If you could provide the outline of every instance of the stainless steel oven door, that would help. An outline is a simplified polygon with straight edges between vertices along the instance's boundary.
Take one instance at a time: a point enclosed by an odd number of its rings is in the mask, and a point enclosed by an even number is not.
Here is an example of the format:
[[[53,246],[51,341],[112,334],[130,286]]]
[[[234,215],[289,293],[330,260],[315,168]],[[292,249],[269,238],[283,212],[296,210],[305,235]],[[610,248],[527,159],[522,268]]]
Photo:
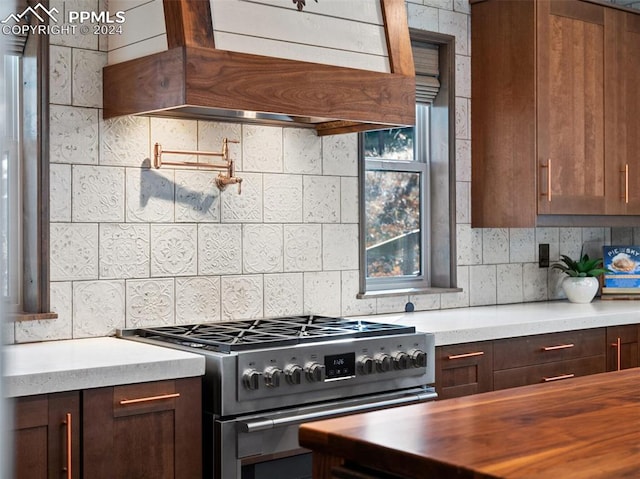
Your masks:
[[[282,475],[276,476],[285,479],[284,471],[298,469],[300,464],[287,464],[286,458],[293,458],[308,451],[298,445],[298,426],[305,422],[392,407],[434,400],[437,396],[433,388],[418,387],[406,390],[328,402],[300,407],[295,407],[226,419],[218,418],[213,421],[213,455],[215,459],[214,479],[266,479],[255,474],[260,470],[270,470],[269,477],[274,477],[272,467],[265,467],[265,463],[273,461],[275,467],[282,467]],[[308,464],[308,477],[311,477],[311,463],[309,459]],[[300,473],[296,473],[296,477],[306,477]]]

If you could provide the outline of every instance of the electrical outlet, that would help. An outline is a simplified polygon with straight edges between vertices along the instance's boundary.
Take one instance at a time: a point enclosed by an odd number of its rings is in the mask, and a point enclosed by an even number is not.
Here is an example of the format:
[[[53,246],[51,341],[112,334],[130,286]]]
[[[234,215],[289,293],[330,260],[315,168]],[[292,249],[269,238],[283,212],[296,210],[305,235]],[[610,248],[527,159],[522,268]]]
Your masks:
[[[549,248],[549,244],[539,244],[539,267],[542,268],[548,268],[550,265]]]

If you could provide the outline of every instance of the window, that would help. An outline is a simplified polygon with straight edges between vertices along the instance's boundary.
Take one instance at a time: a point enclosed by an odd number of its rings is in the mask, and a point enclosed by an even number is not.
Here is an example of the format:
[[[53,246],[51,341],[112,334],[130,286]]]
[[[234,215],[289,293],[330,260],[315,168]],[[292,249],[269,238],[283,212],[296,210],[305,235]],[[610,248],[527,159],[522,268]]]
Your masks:
[[[412,42],[416,75],[416,123],[414,127],[369,131],[359,135],[360,158],[361,266],[360,297],[371,295],[456,291],[455,244],[455,192],[454,123],[452,117],[454,111],[453,80],[454,50],[453,39],[443,35],[412,31]]]

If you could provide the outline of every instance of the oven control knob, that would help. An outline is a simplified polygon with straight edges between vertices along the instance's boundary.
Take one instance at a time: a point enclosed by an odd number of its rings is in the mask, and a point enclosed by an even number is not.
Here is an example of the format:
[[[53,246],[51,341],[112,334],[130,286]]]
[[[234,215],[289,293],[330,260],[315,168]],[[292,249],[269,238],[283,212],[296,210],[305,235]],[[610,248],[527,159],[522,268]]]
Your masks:
[[[247,369],[243,374],[243,382],[245,387],[250,390],[258,390],[260,386],[260,379],[263,374],[254,369]]]
[[[285,377],[288,383],[292,385],[297,385],[301,384],[303,368],[300,365],[294,364],[285,367],[284,374],[285,372]]]
[[[413,366],[417,368],[422,367],[426,367],[427,363],[427,354],[423,351],[419,349],[415,349],[408,352],[411,359]]]
[[[307,379],[311,382],[320,382],[324,381],[325,377],[325,366],[319,363],[315,362],[313,363],[309,363],[306,367],[306,373]]]
[[[391,370],[392,359],[390,355],[383,353],[379,353],[374,358],[376,365],[377,370],[381,372],[387,372]]]
[[[265,383],[267,387],[275,388],[280,386],[280,382],[283,371],[279,368],[275,367],[267,367],[264,372]]]
[[[393,362],[395,369],[403,370],[408,369],[411,365],[411,361],[410,357],[407,353],[403,352],[398,352],[393,355]]]
[[[371,357],[367,356],[364,356],[358,359],[358,368],[360,372],[364,375],[366,375],[370,374],[374,372],[374,361]]]

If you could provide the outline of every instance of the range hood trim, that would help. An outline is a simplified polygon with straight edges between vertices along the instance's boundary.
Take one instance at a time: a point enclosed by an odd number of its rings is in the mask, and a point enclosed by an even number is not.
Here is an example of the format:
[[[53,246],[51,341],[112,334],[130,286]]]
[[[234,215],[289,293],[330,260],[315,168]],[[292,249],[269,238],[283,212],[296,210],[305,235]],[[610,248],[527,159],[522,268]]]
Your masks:
[[[315,128],[320,135],[411,125],[415,124],[415,79],[404,0],[381,0],[392,73],[386,73],[228,51],[213,48],[212,26],[203,21],[203,12],[208,10],[208,0],[164,0],[165,10],[170,7],[172,23],[167,20],[168,50],[121,63],[107,66],[103,70],[104,119],[125,115],[138,115],[217,120]]]

